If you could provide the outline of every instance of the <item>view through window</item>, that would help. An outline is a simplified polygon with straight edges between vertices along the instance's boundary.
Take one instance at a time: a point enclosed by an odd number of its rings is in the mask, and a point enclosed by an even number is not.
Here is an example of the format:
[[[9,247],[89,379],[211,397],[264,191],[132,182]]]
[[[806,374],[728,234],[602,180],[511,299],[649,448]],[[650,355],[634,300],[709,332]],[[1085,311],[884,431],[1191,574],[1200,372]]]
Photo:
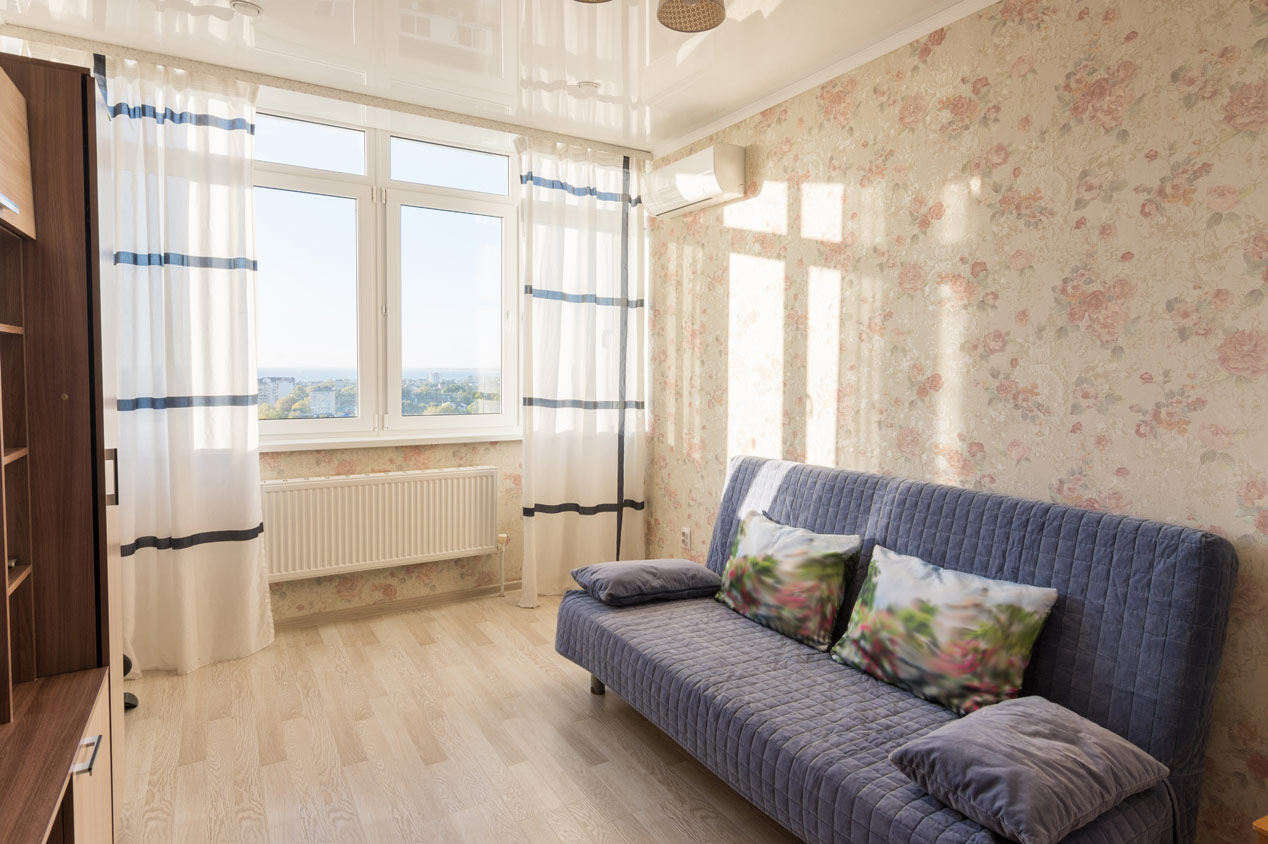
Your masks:
[[[513,265],[515,212],[510,190],[509,155],[338,126],[261,114],[258,121],[255,207],[258,266],[258,391],[262,433],[326,435],[338,431],[381,433],[391,429],[448,430],[477,425],[513,426],[517,402],[505,395],[516,372],[514,322],[505,308],[515,297]]]
[[[501,411],[501,313],[502,220],[497,217],[405,205],[401,210],[401,320],[410,329],[401,333],[402,413],[407,416],[454,414],[495,414]]]
[[[259,268],[257,353],[260,419],[350,418],[358,416],[357,221],[356,199],[257,186],[254,194]]]

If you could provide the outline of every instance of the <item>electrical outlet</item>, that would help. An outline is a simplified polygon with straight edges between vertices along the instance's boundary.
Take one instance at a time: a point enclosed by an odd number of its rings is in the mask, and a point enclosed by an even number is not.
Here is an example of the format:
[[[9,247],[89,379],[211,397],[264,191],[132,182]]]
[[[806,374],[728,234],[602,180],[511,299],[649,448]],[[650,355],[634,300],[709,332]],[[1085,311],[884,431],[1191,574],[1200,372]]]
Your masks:
[[[686,549],[691,549],[691,529],[688,527],[684,527],[681,532],[681,537],[682,547]]]

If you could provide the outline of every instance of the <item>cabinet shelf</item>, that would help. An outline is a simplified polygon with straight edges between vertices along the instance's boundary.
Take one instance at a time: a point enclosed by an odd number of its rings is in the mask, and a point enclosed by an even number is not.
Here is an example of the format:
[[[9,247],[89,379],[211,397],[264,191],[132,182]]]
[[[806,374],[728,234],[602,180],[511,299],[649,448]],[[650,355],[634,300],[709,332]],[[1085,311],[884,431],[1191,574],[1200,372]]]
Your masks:
[[[21,585],[31,573],[31,565],[29,563],[18,565],[12,568],[8,569],[7,595],[12,595]]]
[[[19,325],[15,325],[7,323],[0,323],[0,333],[16,335],[24,335],[24,328]]]
[[[24,446],[19,448],[12,448],[4,449],[3,456],[3,465],[7,466],[12,463],[27,456],[28,452],[28,448]]]

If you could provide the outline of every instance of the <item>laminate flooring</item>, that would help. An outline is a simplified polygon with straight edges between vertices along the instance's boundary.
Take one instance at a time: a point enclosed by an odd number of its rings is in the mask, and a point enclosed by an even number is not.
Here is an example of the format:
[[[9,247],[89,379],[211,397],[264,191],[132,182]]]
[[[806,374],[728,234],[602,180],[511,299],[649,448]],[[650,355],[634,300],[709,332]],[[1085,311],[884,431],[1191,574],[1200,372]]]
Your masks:
[[[142,706],[126,715],[126,784],[118,844],[158,843],[393,844],[420,842],[613,842],[717,842],[759,844],[797,840],[746,802],[611,691],[602,697],[589,694],[589,673],[554,653],[556,599],[546,598],[537,610],[519,609],[511,597],[493,597],[279,632],[274,645],[245,659],[210,666],[185,676],[151,672],[124,687],[140,696]]]

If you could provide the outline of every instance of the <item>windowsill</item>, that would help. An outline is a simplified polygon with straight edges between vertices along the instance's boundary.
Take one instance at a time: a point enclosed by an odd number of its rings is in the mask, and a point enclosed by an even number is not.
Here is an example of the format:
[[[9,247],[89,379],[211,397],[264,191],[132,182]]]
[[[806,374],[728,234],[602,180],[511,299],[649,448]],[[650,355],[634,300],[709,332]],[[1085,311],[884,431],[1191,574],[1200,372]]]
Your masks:
[[[522,439],[521,429],[505,430],[491,430],[442,433],[406,432],[378,435],[371,435],[363,433],[329,434],[314,436],[292,435],[261,435],[259,449],[260,453],[317,450],[350,449],[491,442],[518,441]]]

